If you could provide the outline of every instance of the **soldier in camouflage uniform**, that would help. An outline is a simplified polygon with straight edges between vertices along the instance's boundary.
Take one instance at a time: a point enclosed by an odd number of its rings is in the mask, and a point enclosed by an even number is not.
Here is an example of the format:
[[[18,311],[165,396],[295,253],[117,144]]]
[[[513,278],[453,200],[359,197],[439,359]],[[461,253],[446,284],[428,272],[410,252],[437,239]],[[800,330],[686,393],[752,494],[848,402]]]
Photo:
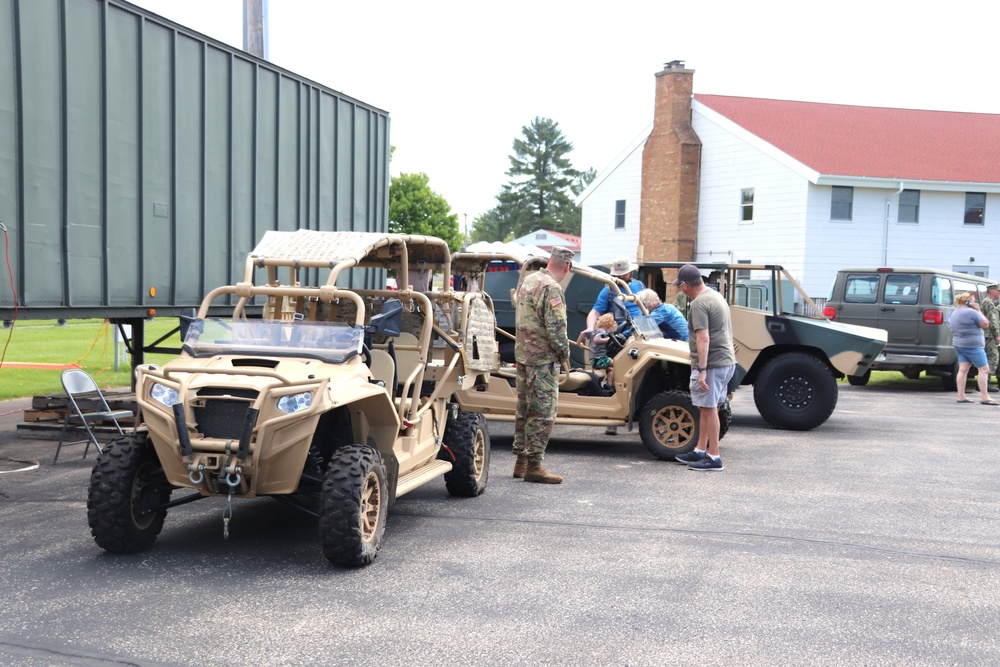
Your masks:
[[[988,319],[989,327],[984,331],[985,337],[985,350],[988,362],[990,376],[996,376],[1000,354],[998,354],[998,343],[1000,343],[1000,309],[998,309],[997,302],[1000,297],[1000,284],[992,284],[987,287],[988,298],[983,298],[981,304],[981,312]],[[996,390],[990,387],[991,392]]]
[[[515,359],[516,365],[517,406],[513,450],[517,458],[513,476],[531,482],[558,484],[563,478],[545,471],[541,464],[557,412],[559,366],[569,360],[570,350],[567,335],[567,316],[563,292],[559,284],[569,272],[573,256],[570,250],[556,247],[552,252],[546,268],[529,275],[523,282],[517,292]]]

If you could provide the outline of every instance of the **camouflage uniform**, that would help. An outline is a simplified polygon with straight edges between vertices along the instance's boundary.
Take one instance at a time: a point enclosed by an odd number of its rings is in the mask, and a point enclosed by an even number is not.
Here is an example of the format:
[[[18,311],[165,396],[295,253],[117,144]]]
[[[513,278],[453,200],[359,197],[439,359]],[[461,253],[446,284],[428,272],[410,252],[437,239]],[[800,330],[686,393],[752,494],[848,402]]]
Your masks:
[[[997,336],[1000,336],[1000,312],[993,300],[988,297],[983,297],[981,304],[981,309],[982,313],[987,319],[989,323],[989,327],[985,331],[985,350],[988,362],[990,376],[995,375],[1000,357],[996,340]]]
[[[541,461],[550,436],[558,406],[558,365],[569,358],[570,351],[567,336],[567,317],[564,297],[561,287],[548,270],[540,270],[528,276],[517,292],[516,343],[515,348],[517,392],[518,396],[513,447],[515,455],[526,454],[529,461]]]

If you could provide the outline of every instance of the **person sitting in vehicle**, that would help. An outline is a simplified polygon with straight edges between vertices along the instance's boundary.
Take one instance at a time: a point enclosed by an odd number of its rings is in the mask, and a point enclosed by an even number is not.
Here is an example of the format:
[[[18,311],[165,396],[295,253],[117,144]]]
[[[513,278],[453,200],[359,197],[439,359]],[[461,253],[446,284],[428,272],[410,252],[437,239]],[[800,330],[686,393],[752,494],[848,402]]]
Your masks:
[[[663,303],[655,291],[647,288],[638,292],[637,297],[643,304],[660,329],[665,338],[683,341],[688,341],[689,331],[686,319],[679,309],[671,305]]]
[[[606,370],[606,381],[601,384],[603,389],[614,389],[614,376],[613,363],[607,353],[608,344],[611,339],[610,335],[617,327],[613,313],[607,313],[599,317],[594,328],[582,331],[578,337],[577,343],[582,345],[585,340],[590,353],[590,362],[593,370]]]
[[[610,275],[626,283],[629,287],[629,291],[634,294],[645,288],[644,282],[632,277],[639,267],[625,256],[615,260],[610,271]],[[599,317],[604,314],[613,312],[612,304],[615,297],[610,287],[606,285],[599,293],[594,305],[587,317],[587,327],[593,330]],[[631,317],[636,317],[642,314],[634,301],[628,300],[625,305]]]

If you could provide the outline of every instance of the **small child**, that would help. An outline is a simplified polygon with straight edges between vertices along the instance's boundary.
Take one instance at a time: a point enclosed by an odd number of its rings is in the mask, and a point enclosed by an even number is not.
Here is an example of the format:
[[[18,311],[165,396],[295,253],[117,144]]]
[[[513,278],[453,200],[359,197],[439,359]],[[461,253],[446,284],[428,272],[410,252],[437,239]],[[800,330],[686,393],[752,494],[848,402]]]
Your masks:
[[[591,366],[595,370],[606,369],[606,381],[602,387],[611,390],[614,386],[614,373],[612,360],[607,354],[607,347],[610,340],[610,333],[616,329],[617,325],[613,313],[606,313],[597,320],[594,329],[589,329],[581,332],[577,340],[577,344],[581,344],[586,340],[590,355]]]

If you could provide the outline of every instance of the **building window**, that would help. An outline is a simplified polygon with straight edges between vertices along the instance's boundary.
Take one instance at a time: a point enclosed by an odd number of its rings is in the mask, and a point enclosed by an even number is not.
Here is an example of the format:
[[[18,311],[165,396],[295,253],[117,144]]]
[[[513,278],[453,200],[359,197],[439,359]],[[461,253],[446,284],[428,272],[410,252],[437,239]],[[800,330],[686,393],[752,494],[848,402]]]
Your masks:
[[[853,187],[832,186],[831,220],[852,221],[853,197]]]
[[[970,265],[952,265],[952,271],[984,278],[988,278],[988,267],[984,266]],[[958,294],[964,291],[975,291],[972,289],[964,288],[956,284],[955,289]]]
[[[986,193],[966,193],[964,223],[968,224],[983,225],[985,213]]]
[[[919,208],[920,190],[903,190],[899,198],[898,222],[903,223],[919,223]]]
[[[547,233],[545,232],[537,232],[535,236],[535,240],[546,240],[547,238]]]
[[[625,229],[625,218],[626,200],[617,200],[615,206],[615,229]]]
[[[740,223],[753,223],[754,192],[753,188],[741,189],[741,208]]]
[[[736,274],[736,280],[749,280],[751,276],[751,272],[749,270],[741,269],[737,269]],[[752,264],[751,260],[737,260],[737,264]]]

